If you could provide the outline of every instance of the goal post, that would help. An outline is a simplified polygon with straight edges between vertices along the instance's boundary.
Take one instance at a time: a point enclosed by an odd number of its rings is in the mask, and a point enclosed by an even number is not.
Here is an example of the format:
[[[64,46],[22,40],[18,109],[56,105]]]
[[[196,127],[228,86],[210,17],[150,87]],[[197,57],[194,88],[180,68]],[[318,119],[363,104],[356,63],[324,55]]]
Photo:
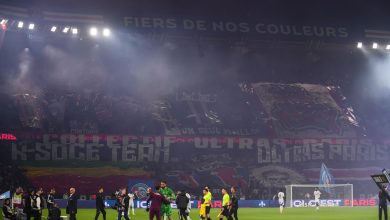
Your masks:
[[[317,187],[321,193],[319,204],[320,202],[320,206],[327,207],[349,206],[352,207],[353,205],[353,184],[329,184],[325,185],[313,184],[302,184],[300,185],[286,185],[286,207],[315,207],[316,203],[314,197],[314,192]]]

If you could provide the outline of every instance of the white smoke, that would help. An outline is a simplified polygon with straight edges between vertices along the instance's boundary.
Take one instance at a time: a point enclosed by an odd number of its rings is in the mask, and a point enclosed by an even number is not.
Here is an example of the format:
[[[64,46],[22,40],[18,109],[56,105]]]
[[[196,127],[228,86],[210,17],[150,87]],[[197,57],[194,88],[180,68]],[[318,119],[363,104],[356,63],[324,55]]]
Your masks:
[[[390,93],[390,55],[386,54],[386,55],[383,54],[379,56],[374,56],[372,53],[369,57],[369,62],[366,79],[370,79],[364,83],[369,86],[367,86],[368,94],[369,95],[375,98],[382,98],[388,96]]]
[[[34,59],[31,53],[29,48],[25,48],[19,55],[18,59],[19,63],[17,67],[11,70],[6,80],[7,83],[4,85],[3,90],[10,95],[26,93],[33,94],[39,94],[41,91],[36,85],[34,81],[34,72],[33,74]]]

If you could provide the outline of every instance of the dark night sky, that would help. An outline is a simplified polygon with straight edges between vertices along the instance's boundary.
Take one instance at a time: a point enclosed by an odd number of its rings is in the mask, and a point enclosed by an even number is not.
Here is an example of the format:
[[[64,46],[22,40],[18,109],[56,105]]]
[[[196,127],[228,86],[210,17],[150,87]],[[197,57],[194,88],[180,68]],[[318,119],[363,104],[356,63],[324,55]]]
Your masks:
[[[182,0],[76,0],[0,0],[1,3],[46,9],[77,12],[84,12],[108,15],[130,15],[133,13],[140,13],[149,14],[153,13],[198,16],[208,16],[231,17],[238,18],[242,17],[302,21],[310,20],[332,22],[342,22],[350,24],[361,24],[386,25],[390,19],[390,1],[374,0],[375,1],[361,0],[332,0],[328,1],[308,0],[259,0],[255,1],[243,0],[200,0],[196,1]]]

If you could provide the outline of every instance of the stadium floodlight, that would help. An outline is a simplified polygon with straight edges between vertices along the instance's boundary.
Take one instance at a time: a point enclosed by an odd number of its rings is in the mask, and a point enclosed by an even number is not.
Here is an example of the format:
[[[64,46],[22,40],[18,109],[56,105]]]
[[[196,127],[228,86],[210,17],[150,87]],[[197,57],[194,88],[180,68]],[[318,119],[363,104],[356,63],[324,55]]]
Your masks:
[[[373,43],[372,47],[373,49],[377,49],[378,47],[378,43]]]
[[[79,34],[78,33],[78,29],[77,28],[73,28],[72,30],[72,34],[75,35]]]
[[[390,50],[390,45],[389,43],[386,47],[386,50]]]
[[[108,37],[112,34],[111,33],[110,29],[106,28],[104,28],[103,31],[103,36]]]
[[[22,21],[19,21],[17,27],[21,29],[22,27],[23,29],[24,23]]]
[[[57,28],[56,26],[52,26],[50,31],[52,32],[56,32]]]
[[[30,23],[28,27],[29,30],[33,30],[35,28],[35,24],[34,23]]]
[[[63,33],[66,33],[64,34],[68,33],[68,32],[70,28],[69,27],[65,27],[63,30]]]
[[[97,36],[98,32],[97,28],[96,27],[92,27],[92,29],[91,27],[89,32],[91,36]]]
[[[358,42],[357,44],[357,48],[362,48],[363,47],[363,43],[362,42]]]

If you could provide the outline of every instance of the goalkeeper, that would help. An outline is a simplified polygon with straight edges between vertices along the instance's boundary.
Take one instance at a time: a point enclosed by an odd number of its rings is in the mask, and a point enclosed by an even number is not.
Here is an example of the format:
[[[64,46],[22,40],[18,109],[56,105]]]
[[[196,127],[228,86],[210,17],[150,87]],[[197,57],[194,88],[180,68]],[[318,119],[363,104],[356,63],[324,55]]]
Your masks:
[[[172,216],[171,218],[172,213],[171,204],[170,203],[173,201],[176,199],[173,190],[168,187],[167,186],[167,182],[165,181],[161,181],[160,184],[160,188],[159,192],[170,202],[169,204],[164,204],[162,204],[161,209],[161,216],[167,215],[165,216],[167,216],[169,220],[172,220]]]

